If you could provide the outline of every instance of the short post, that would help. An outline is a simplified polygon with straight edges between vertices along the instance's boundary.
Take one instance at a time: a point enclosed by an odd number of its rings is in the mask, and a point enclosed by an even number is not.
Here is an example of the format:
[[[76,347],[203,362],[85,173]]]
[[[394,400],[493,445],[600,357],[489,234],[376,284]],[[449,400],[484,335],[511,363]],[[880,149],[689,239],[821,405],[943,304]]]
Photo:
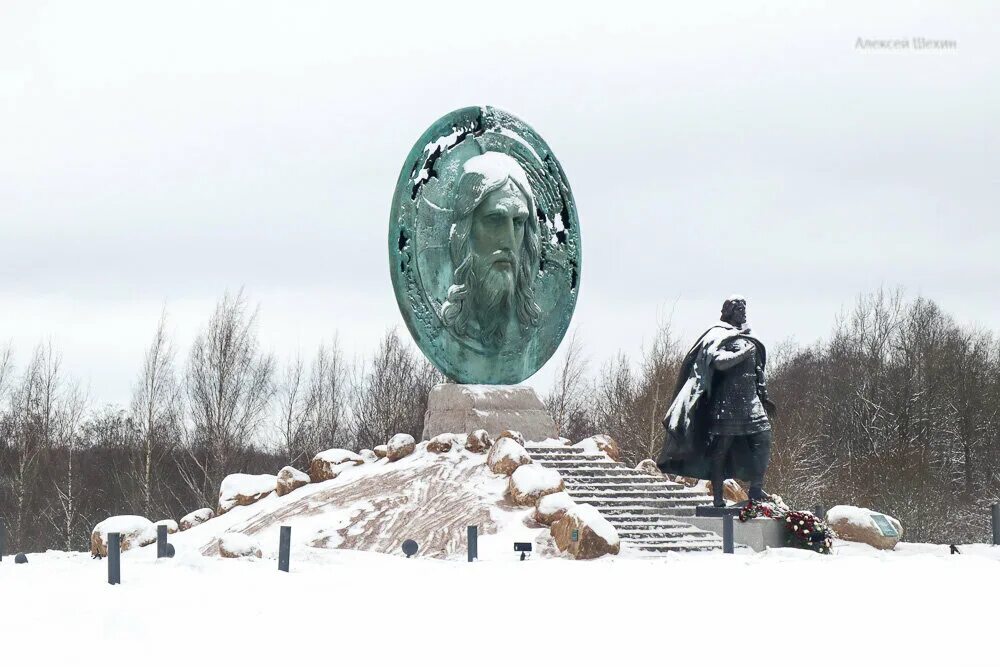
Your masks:
[[[289,572],[290,554],[290,544],[291,526],[280,526],[278,566],[279,571]]]
[[[813,514],[819,519],[825,521],[826,510],[823,504],[816,504],[813,509]]]
[[[168,533],[166,525],[157,525],[157,558],[164,558],[168,557]]]
[[[121,584],[120,569],[120,533],[108,533],[108,546],[107,550],[108,560],[108,584],[113,585]]]
[[[4,519],[0,516],[0,561],[2,561],[3,556],[6,546],[6,525]]]
[[[1000,503],[993,503],[992,508],[992,523],[993,545],[1000,545]]]
[[[727,554],[734,554],[734,533],[733,514],[726,512],[723,516],[723,552]]]
[[[478,558],[478,526],[467,526],[467,540],[468,562],[472,562]]]

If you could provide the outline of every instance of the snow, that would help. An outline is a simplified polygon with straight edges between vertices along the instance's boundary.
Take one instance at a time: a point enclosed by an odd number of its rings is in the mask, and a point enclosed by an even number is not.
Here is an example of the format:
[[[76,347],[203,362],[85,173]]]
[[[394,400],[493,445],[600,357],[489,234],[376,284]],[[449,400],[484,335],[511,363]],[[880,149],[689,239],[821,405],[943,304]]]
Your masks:
[[[252,497],[275,491],[277,479],[275,475],[264,474],[256,475],[241,473],[234,473],[225,477],[220,487],[219,503],[222,510],[227,511],[236,505],[235,498],[239,496]]]
[[[512,175],[516,181],[525,187],[529,188],[529,194],[531,194],[529,181],[523,169],[515,159],[503,153],[495,151],[488,151],[482,154],[470,158],[463,164],[463,170],[467,173],[477,173],[482,175],[487,182],[495,182],[504,180]]]
[[[135,515],[120,515],[107,518],[100,522],[94,527],[93,532],[98,533],[103,544],[107,544],[107,536],[111,533],[129,534],[137,536],[139,545],[156,539],[155,525],[147,518]]]
[[[610,545],[619,544],[620,540],[616,530],[603,516],[595,507],[589,504],[577,504],[573,507],[568,509],[568,513],[577,517],[593,531]]]
[[[572,509],[576,504],[566,491],[545,495],[538,501],[537,506],[539,513],[547,515],[551,515],[559,511]]]
[[[415,443],[415,439],[411,435],[403,433],[397,433],[391,437],[385,446],[390,450],[399,447],[404,447]]]
[[[585,454],[598,455],[603,455],[610,460],[606,453],[600,448],[598,439],[594,437],[588,437],[575,444],[575,446],[583,449]]]
[[[827,523],[831,525],[836,522],[845,521],[858,527],[868,529],[878,529],[871,516],[873,514],[884,514],[867,508],[845,505],[838,505],[829,509],[826,516]],[[897,530],[899,530],[899,523],[895,518],[888,515],[884,515],[890,522],[897,526]]]
[[[514,461],[520,460],[524,457],[530,458],[525,447],[512,438],[504,437],[495,441],[489,453],[489,465],[492,466],[504,458],[508,458]]]
[[[157,521],[154,525],[156,526],[163,525],[167,526],[168,533],[171,534],[178,532],[178,522],[172,519],[164,519]]]
[[[180,523],[191,525],[198,525],[214,517],[214,511],[210,508],[202,508],[197,510],[193,511],[182,517]]]
[[[245,556],[253,556],[260,548],[257,540],[247,535],[240,533],[225,533],[219,538],[220,546],[230,553]]]
[[[511,476],[512,483],[522,495],[530,494],[559,488],[562,483],[562,477],[557,470],[544,467],[539,464],[529,464],[518,467]]]
[[[340,448],[332,448],[318,453],[314,458],[335,465],[347,462],[363,463],[364,459],[358,454],[349,450]]]
[[[900,544],[896,552],[880,552],[865,545],[836,543],[832,557],[788,549],[736,554],[680,554],[654,559],[607,557],[590,562],[532,557],[520,563],[505,535],[502,552],[480,551],[481,561],[471,563],[353,551],[310,549],[293,544],[290,573],[278,573],[276,558],[228,560],[204,557],[178,546],[176,558],[156,560],[153,547],[123,553],[121,586],[106,585],[106,562],[91,560],[88,554],[57,552],[28,554],[29,566],[15,566],[10,557],[0,562],[0,584],[5,604],[0,607],[5,659],[10,664],[80,664],[82,646],[99,655],[142,656],[143,665],[289,663],[289,638],[330,637],[332,604],[343,612],[340,626],[351,638],[337,646],[337,662],[348,664],[439,664],[443,655],[470,656],[483,667],[532,663],[548,664],[573,658],[588,664],[702,664],[713,661],[722,640],[730,660],[745,653],[747,637],[722,637],[716,622],[720,600],[749,601],[780,616],[790,632],[805,630],[806,662],[779,645],[787,636],[760,629],[749,637],[755,650],[765,652],[757,662],[773,667],[792,664],[829,667],[850,662],[867,665],[994,665],[992,600],[1000,599],[1000,548],[961,544],[962,556],[950,556],[946,545]],[[522,608],[528,591],[532,600],[552,601],[543,611],[544,632],[509,632],[502,641],[484,642],[483,620]],[[580,636],[580,618],[609,618],[615,627],[627,627],[632,641],[599,640],[567,645],[552,638]],[[670,621],[670,639],[653,641],[662,635],[665,616]],[[293,661],[310,662],[313,658],[299,652]],[[200,621],[191,616],[199,608],[206,613]]]

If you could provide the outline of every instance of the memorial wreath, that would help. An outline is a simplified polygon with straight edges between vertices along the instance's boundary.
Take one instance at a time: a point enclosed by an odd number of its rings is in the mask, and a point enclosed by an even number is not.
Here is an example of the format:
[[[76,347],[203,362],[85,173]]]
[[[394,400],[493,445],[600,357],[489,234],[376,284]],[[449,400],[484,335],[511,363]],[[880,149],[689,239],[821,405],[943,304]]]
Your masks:
[[[749,500],[739,513],[739,520],[743,522],[759,517],[771,518],[781,522],[786,526],[788,546],[813,550],[819,553],[830,554],[834,533],[824,521],[810,512],[790,510],[780,497],[775,495],[769,501],[761,500]]]

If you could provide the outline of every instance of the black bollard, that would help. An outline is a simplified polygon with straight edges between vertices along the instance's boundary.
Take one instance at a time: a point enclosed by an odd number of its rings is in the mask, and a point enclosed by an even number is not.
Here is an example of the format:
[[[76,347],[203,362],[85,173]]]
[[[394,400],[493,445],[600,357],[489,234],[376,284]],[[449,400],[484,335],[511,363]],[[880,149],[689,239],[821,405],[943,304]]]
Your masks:
[[[996,545],[1000,545],[1000,503],[994,503],[992,506],[992,522],[993,544]]]
[[[478,558],[478,526],[467,526],[467,537],[468,562],[472,562]]]
[[[825,513],[826,515],[825,507],[821,504],[816,504],[813,509],[813,514],[819,519],[825,521]]]
[[[4,519],[0,516],[0,561],[2,561],[3,555],[6,545],[6,525]]]
[[[727,554],[734,554],[734,533],[733,514],[726,512],[728,513],[723,514],[723,552]]]
[[[108,584],[113,585],[121,584],[120,567],[120,533],[108,533],[108,546],[107,550],[108,556]]]
[[[279,571],[289,572],[290,554],[290,542],[291,526],[280,526],[278,566]]]
[[[164,558],[168,557],[168,533],[166,525],[157,525],[157,558]]]
[[[18,553],[15,557],[14,564],[27,564],[28,560],[25,553]]]

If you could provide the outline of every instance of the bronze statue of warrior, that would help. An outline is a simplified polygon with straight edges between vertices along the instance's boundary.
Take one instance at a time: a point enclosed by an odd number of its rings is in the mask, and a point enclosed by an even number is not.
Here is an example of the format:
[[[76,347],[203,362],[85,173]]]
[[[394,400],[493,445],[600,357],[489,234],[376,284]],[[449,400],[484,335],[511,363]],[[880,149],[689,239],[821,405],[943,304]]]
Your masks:
[[[767,396],[765,347],[746,327],[746,299],[734,295],[724,302],[720,321],[705,332],[686,355],[680,370],[672,402],[663,421],[667,433],[657,463],[662,472],[712,481],[715,507],[724,506],[723,481],[733,477],[750,482],[750,499],[763,500],[769,498],[761,489],[770,457],[771,429],[769,415],[776,409]]]

